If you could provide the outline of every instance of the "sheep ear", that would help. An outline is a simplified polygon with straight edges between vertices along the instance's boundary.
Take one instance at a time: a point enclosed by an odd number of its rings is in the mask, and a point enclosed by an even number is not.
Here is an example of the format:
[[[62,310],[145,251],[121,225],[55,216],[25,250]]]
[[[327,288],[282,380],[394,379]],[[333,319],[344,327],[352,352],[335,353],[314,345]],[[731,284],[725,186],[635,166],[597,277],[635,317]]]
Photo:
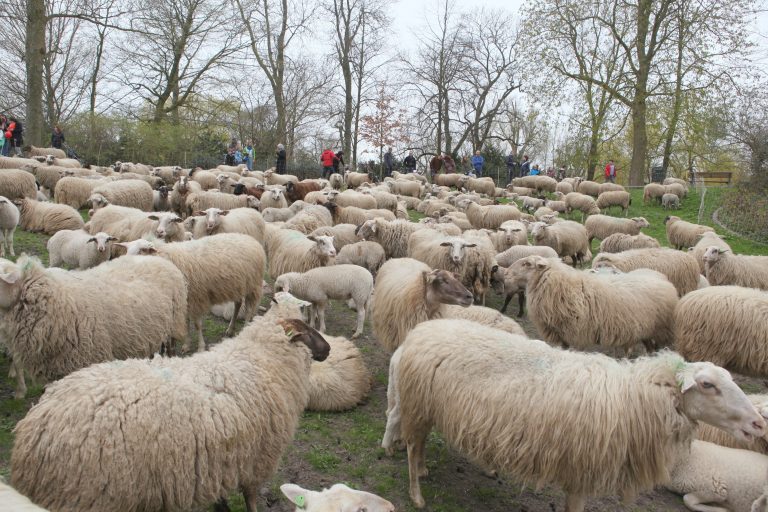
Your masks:
[[[548,265],[547,261],[545,260],[541,260],[536,262],[536,267],[539,269],[543,269],[547,267]]]
[[[195,216],[206,216],[206,212],[204,211],[197,211],[192,215]]]
[[[96,242],[97,241],[96,238],[92,238],[94,237],[90,238],[87,242],[88,243],[92,242]]]
[[[159,220],[159,217],[156,215],[149,215],[147,218],[151,220],[155,220],[155,221]]]
[[[175,217],[172,221],[172,222],[177,223],[181,223],[184,221],[179,217]]]
[[[224,211],[220,211],[219,214],[220,216],[224,216],[229,215],[227,214],[231,211],[227,210],[222,210]]]
[[[8,284],[13,284],[17,282],[21,276],[21,275],[18,271],[14,270],[14,271],[4,274],[0,274],[0,280]]]
[[[719,254],[723,254],[729,251],[727,250],[729,249],[720,248],[719,247],[718,252]]]
[[[111,236],[107,238],[107,241],[115,241],[119,239],[113,236]]]
[[[475,243],[470,243],[472,244],[467,244],[463,247],[468,248],[472,248],[477,247],[477,244]]]
[[[295,484],[283,484],[280,488],[282,493],[299,509],[305,509],[308,505],[308,499],[313,492],[313,491],[303,489],[303,488]]]
[[[128,248],[128,244],[126,243],[118,242],[113,245],[115,245],[126,248]]]
[[[311,235],[307,236],[307,239],[313,241],[313,242],[317,242],[317,238],[314,236]]]
[[[444,242],[440,243],[440,246],[444,247],[453,245],[450,243],[452,242]]]
[[[681,392],[684,393],[692,388],[696,386],[696,382],[693,370],[687,364],[683,364],[682,368],[678,371],[676,375],[677,381],[680,387]]]

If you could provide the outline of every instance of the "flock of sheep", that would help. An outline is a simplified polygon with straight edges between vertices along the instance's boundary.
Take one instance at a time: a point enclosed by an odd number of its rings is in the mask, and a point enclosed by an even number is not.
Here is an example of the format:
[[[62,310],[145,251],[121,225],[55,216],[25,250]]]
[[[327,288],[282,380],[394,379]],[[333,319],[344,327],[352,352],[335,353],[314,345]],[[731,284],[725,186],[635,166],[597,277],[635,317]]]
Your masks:
[[[48,234],[49,269],[32,256],[0,261],[0,340],[11,357],[18,399],[26,394],[25,374],[50,382],[40,400],[16,426],[9,487],[0,482],[0,503],[13,503],[11,510],[98,511],[184,510],[213,504],[222,511],[231,492],[242,491],[248,511],[255,511],[260,487],[274,474],[305,410],[352,410],[368,395],[372,379],[355,342],[370,315],[373,336],[390,358],[384,451],[407,448],[411,500],[417,508],[425,505],[419,481],[426,475],[425,444],[430,430],[437,430],[453,447],[487,471],[497,471],[532,486],[557,485],[566,492],[566,511],[582,512],[589,497],[619,495],[626,499],[660,484],[681,495],[690,510],[768,512],[768,395],[745,395],[724,368],[755,377],[768,377],[768,257],[738,255],[710,228],[667,217],[668,249],[640,231],[650,224],[643,218],[625,218],[632,199],[620,185],[534,176],[518,178],[505,190],[486,178],[439,174],[430,185],[422,176],[397,174],[376,185],[367,174],[351,172],[316,181],[228,166],[207,170],[119,163],[111,167],[85,169],[51,149],[31,148],[32,158],[0,158],[0,248],[14,257],[14,228]],[[394,511],[384,498],[338,484],[319,493],[287,483],[280,489],[299,511]],[[350,338],[326,334],[325,312],[331,300],[348,301],[358,318]],[[644,200],[675,209],[687,195],[687,183],[671,179],[645,187]],[[201,320],[210,312],[229,320],[225,341],[207,348]],[[529,339],[518,323],[502,313],[517,295],[520,316],[527,313],[542,341]],[[260,306],[267,274],[274,280],[271,306],[262,314]],[[483,306],[491,290],[505,296],[502,312]],[[425,214],[420,222],[409,222],[409,209]],[[179,358],[175,350],[189,351],[195,340],[197,353]],[[592,240],[600,240],[600,253],[592,257]],[[563,219],[579,211],[584,222]],[[90,207],[87,223],[77,210]],[[615,206],[625,217],[606,215]],[[237,319],[247,322],[237,334]]]

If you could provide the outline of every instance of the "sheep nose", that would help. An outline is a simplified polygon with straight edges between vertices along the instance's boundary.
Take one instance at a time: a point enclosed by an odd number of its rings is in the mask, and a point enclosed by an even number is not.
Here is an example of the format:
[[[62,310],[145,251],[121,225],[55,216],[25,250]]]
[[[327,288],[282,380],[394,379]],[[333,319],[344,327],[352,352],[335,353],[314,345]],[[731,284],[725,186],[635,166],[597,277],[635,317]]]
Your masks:
[[[760,420],[756,420],[752,422],[752,426],[755,430],[757,432],[761,432],[765,430],[765,426],[766,426],[765,422],[766,421],[761,418]]]

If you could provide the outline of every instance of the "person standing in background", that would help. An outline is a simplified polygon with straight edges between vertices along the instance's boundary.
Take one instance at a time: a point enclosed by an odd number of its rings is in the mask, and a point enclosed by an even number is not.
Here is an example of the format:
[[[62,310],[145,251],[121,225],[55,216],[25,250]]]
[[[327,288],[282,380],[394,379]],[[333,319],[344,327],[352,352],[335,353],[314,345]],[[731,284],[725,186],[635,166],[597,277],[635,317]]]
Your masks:
[[[278,174],[286,174],[286,152],[285,147],[282,143],[277,145],[275,169]]]
[[[243,160],[246,165],[248,170],[251,171],[252,169],[255,152],[251,139],[247,139],[245,147],[243,149]]]
[[[529,157],[528,155],[524,155],[522,164],[521,165],[521,171],[520,175],[521,177],[529,175],[530,171],[530,166],[531,166],[530,162]]]
[[[443,159],[444,171],[447,174],[456,173],[456,165],[454,160],[449,154],[445,153],[442,158]]]
[[[23,124],[17,119],[13,117],[10,119],[10,123],[6,132],[10,132],[10,137],[11,147],[14,151],[15,156],[22,156],[23,136]],[[8,139],[8,133],[6,133],[6,139]]]
[[[616,168],[613,160],[609,160],[605,168],[605,182],[615,183],[616,177]]]
[[[429,165],[430,171],[433,176],[437,174],[441,171],[443,164],[443,160],[440,154],[438,153],[431,159]]]
[[[333,172],[335,173],[339,173],[340,166],[345,164],[343,157],[343,150],[338,150],[340,151],[336,152],[333,160],[333,168],[334,168]]]
[[[62,149],[63,144],[65,141],[65,137],[59,125],[55,125],[51,137],[51,147],[59,149]]]
[[[516,155],[514,151],[510,151],[510,152],[506,159],[507,177],[507,185],[511,184],[512,178],[516,177],[517,159]]]
[[[403,165],[404,169],[409,173],[415,172],[417,163],[412,151],[409,151],[408,155],[404,158]]]
[[[7,119],[5,115],[0,115],[0,140],[2,140],[2,144],[0,144],[0,154],[7,157],[9,148],[9,141],[7,140],[6,133],[8,123]]]
[[[328,178],[334,171],[333,163],[336,156],[334,152],[330,148],[326,148],[322,153],[320,157],[320,161],[322,162],[323,168],[322,174],[322,178]]]
[[[394,156],[392,152],[392,148],[390,146],[385,154],[384,152],[383,159],[385,177],[390,177],[392,174],[394,163]]]
[[[477,150],[471,160],[472,166],[477,177],[482,177],[483,173],[484,158],[481,155],[480,150]]]

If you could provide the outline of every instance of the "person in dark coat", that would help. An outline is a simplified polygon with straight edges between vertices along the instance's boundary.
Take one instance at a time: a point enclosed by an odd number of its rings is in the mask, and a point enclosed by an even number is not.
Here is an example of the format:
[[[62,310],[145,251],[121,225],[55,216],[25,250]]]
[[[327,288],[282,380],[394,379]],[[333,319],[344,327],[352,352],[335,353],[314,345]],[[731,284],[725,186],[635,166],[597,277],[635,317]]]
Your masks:
[[[417,162],[411,150],[408,154],[403,161],[403,166],[405,170],[409,173],[415,172],[417,164]]]
[[[390,146],[387,151],[383,156],[383,161],[385,173],[385,176],[389,177],[392,173],[394,164],[394,156],[392,152],[392,148]]]
[[[456,166],[455,162],[452,157],[448,154],[444,154],[442,158],[443,160],[444,171],[446,174],[455,173],[456,171]]]
[[[339,150],[339,151],[335,153],[333,161],[333,172],[335,173],[339,173],[340,166],[345,164],[343,157],[343,150]]]
[[[51,137],[51,147],[61,149],[65,141],[65,137],[59,125],[55,125]]]
[[[437,154],[431,159],[429,164],[432,175],[438,174],[442,168],[443,164],[443,160],[440,154]]]
[[[282,143],[277,145],[275,169],[278,174],[286,174],[286,154],[285,147]]]
[[[10,142],[16,156],[22,156],[23,138],[23,127],[21,122],[17,118],[10,118],[10,123],[8,129],[11,133]]]
[[[507,177],[507,184],[510,184],[512,180],[517,174],[517,159],[515,154],[512,150],[506,159]]]
[[[521,172],[520,177],[529,175],[530,171],[530,166],[531,166],[530,162],[529,157],[528,155],[524,155],[523,161],[521,165]]]

